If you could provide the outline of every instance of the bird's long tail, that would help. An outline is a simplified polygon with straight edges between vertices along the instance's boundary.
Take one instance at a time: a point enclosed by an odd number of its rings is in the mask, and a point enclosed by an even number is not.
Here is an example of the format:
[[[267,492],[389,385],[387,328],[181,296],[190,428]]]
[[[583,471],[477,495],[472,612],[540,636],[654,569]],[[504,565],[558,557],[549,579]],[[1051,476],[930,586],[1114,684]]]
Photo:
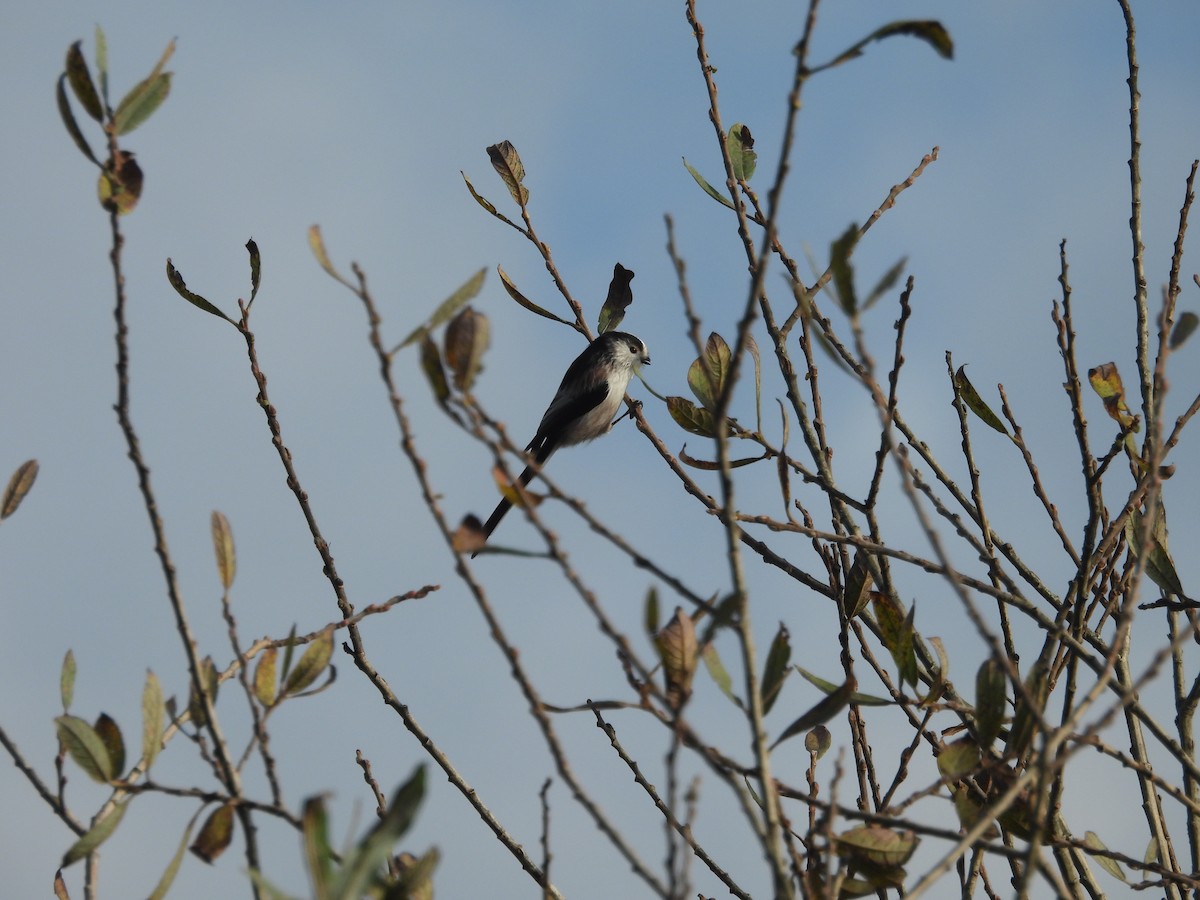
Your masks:
[[[485,542],[489,538],[501,521],[511,508],[512,504],[508,498],[503,497],[483,527]],[[532,480],[538,469],[531,465],[525,468],[517,480],[523,488]],[[481,551],[477,550],[472,553],[472,559]]]

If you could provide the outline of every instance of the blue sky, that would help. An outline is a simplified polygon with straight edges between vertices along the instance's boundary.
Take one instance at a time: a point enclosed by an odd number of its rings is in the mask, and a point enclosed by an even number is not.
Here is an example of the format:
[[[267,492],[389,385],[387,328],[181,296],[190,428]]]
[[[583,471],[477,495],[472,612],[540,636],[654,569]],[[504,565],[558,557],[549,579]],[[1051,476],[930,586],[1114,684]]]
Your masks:
[[[0,473],[36,456],[42,474],[23,508],[0,528],[0,600],[9,623],[0,642],[0,722],[44,775],[51,774],[60,659],[73,647],[80,671],[74,711],[89,718],[105,710],[134,735],[145,668],[180,695],[187,685],[146,522],[112,411],[115,389],[107,219],[95,202],[95,172],[68,140],[52,92],[68,44],[106,29],[114,94],[139,81],[174,37],[172,96],[128,141],[147,175],[141,206],[124,220],[132,362],[132,408],[194,624],[208,653],[228,657],[207,523],[214,508],[232,521],[240,561],[233,599],[244,637],[314,629],[337,614],[268,438],[237,334],[177,299],[162,272],[170,256],[193,288],[230,312],[249,289],[244,241],[257,240],[265,272],[253,324],[286,440],[355,603],[366,604],[427,583],[442,589],[367,625],[368,651],[400,696],[527,848],[539,840],[538,788],[551,769],[517,692],[421,503],[366,342],[362,308],[313,263],[304,231],[319,222],[336,264],[362,263],[395,342],[481,266],[490,273],[475,307],[489,316],[493,340],[477,395],[517,438],[533,429],[579,341],[512,304],[493,272],[499,263],[531,299],[556,309],[554,289],[532,247],[473,203],[459,170],[500,207],[508,203],[483,148],[507,138],[524,158],[535,226],[593,320],[617,260],[637,272],[625,328],[644,338],[655,360],[646,377],[659,393],[685,394],[690,351],[665,242],[663,214],[670,213],[706,329],[731,334],[748,285],[732,217],[694,186],[681,157],[717,181],[720,166],[688,27],[679,4],[421,3],[10,4],[0,15],[3,120],[5,325],[0,331]],[[1134,384],[1123,24],[1117,3],[826,3],[812,57],[821,61],[892,18],[940,18],[956,40],[952,63],[913,39],[893,38],[807,85],[780,233],[793,255],[824,258],[831,240],[871,212],[935,144],[941,157],[871,232],[854,259],[865,285],[905,254],[917,285],[901,398],[910,421],[959,467],[943,352],[950,349],[981,389],[1003,382],[1068,521],[1079,522],[1079,493],[1048,306],[1058,294],[1058,241],[1067,238],[1084,366],[1114,360]],[[329,790],[339,837],[365,828],[371,808],[352,758],[360,747],[386,787],[405,778],[422,752],[343,658],[333,690],[279,712],[275,743],[290,804]],[[1145,235],[1151,296],[1165,279],[1188,166],[1200,153],[1198,6],[1167,1],[1139,4]],[[705,595],[728,588],[720,531],[696,511],[632,429],[622,427],[601,443],[555,457],[552,476]],[[609,649],[571,593],[543,567],[481,557],[474,566],[548,700],[564,704],[625,693]],[[701,4],[726,122],[746,121],[756,134],[761,191],[775,167],[801,9],[792,3]],[[408,847],[441,846],[440,896],[528,896],[530,884],[442,779],[437,778]],[[448,513],[487,513],[495,499],[487,455],[434,408],[413,356],[397,364],[420,448]],[[13,896],[45,896],[68,837],[12,766],[0,766],[0,841],[7,847],[0,874]],[[102,857],[102,896],[137,896],[151,889],[194,808],[176,799],[138,802]],[[569,897],[636,896],[641,889],[558,785],[555,795],[555,880]],[[557,720],[582,776],[600,791],[653,861],[661,858],[661,827],[587,716]],[[806,669],[835,671],[832,612],[769,572],[754,575],[763,647],[783,620]],[[557,508],[546,514],[623,628],[636,637],[647,580]],[[997,467],[990,512],[1035,561],[1059,565],[1010,448],[979,435],[980,456]],[[878,438],[862,393],[830,376],[828,414],[840,471],[853,481]],[[759,891],[757,856],[739,828],[722,826],[723,790],[706,785],[698,828]],[[189,857],[172,897],[209,897],[240,891],[246,880],[233,853],[211,870]],[[305,891],[294,834],[266,829],[266,869],[292,891]],[[930,600],[931,632],[959,642],[963,672],[973,671],[979,647],[957,610]],[[1183,410],[1200,375],[1193,346],[1174,359],[1169,413]],[[711,735],[737,733],[731,709],[706,681],[696,697]],[[745,504],[773,512],[774,471],[743,471]],[[198,776],[181,742],[162,755],[159,777],[181,785]],[[866,325],[876,358],[887,359],[895,309],[884,302]],[[643,758],[660,760],[666,739],[631,716],[623,722]],[[647,417],[674,449],[705,450],[648,401]],[[105,796],[69,767],[71,800],[81,813]],[[537,546],[535,532],[513,515],[499,536],[517,546]],[[790,682],[784,699],[797,713],[815,702],[808,686]],[[1177,507],[1198,487],[1181,454]],[[779,763],[799,780],[802,751],[783,748]],[[1195,538],[1195,523],[1176,525],[1174,547]],[[1088,410],[1098,436],[1106,423],[1098,400]],[[1200,307],[1189,279],[1180,308]],[[245,727],[230,696],[229,728]],[[1177,550],[1185,585],[1195,565]],[[782,298],[777,268],[767,285]]]

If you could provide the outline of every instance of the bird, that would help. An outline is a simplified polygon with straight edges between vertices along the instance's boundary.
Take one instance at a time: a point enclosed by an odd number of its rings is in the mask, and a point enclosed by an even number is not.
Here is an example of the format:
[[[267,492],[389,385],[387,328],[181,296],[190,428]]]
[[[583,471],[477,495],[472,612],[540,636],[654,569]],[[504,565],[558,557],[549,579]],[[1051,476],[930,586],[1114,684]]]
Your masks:
[[[544,413],[536,433],[524,451],[535,461],[524,469],[518,479],[521,486],[525,487],[557,449],[589,441],[609,431],[632,376],[638,368],[651,362],[646,345],[637,337],[626,332],[610,331],[600,335],[587,346],[569,366],[553,399]],[[501,500],[483,527],[484,541],[488,539],[512,506],[507,496]]]

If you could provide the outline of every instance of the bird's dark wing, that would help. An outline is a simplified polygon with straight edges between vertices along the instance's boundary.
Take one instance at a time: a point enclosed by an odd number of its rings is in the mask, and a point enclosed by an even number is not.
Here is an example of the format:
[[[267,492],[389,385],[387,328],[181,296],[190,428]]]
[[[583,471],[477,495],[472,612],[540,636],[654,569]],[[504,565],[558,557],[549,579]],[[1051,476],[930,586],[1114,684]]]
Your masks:
[[[545,413],[534,438],[527,449],[539,463],[543,463],[557,447],[557,440],[571,423],[582,417],[603,402],[610,391],[606,381],[599,381],[589,388],[570,397],[557,396]],[[564,382],[571,380],[572,374],[570,369]]]

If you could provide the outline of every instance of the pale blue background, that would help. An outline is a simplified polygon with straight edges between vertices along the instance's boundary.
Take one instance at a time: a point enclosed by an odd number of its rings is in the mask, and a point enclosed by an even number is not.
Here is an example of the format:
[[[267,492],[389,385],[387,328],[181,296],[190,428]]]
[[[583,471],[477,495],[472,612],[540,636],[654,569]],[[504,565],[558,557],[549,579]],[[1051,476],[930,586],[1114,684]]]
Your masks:
[[[524,313],[506,297],[493,271],[499,263],[533,300],[560,309],[534,250],[473,203],[458,172],[504,209],[511,209],[483,149],[506,138],[523,154],[536,227],[593,319],[617,260],[637,272],[626,328],[646,339],[655,361],[647,376],[661,393],[685,394],[690,359],[661,216],[671,213],[705,327],[731,335],[748,283],[731,215],[695,188],[681,156],[719,182],[719,159],[681,3],[46,3],[0,9],[4,310],[0,339],[0,477],[35,456],[42,472],[24,507],[0,529],[0,722],[46,779],[51,779],[60,659],[73,647],[80,670],[74,711],[88,718],[107,710],[135,741],[145,668],[181,697],[187,685],[148,527],[116,423],[108,221],[94,201],[95,172],[68,140],[52,92],[68,44],[106,28],[114,95],[144,77],[169,39],[178,37],[171,97],[127,142],[147,174],[142,206],[125,220],[133,409],[193,624],[207,653],[228,659],[207,522],[214,507],[231,519],[240,559],[234,599],[244,639],[315,629],[337,610],[268,439],[238,335],[177,299],[162,274],[169,255],[195,289],[230,312],[249,287],[244,241],[257,239],[265,265],[253,326],[289,447],[352,598],[359,606],[431,582],[443,589],[364,626],[370,658],[519,841],[540,857],[538,790],[552,767],[513,683],[420,503],[366,340],[362,307],[312,262],[304,229],[319,222],[336,264],[363,263],[394,341],[481,266],[491,270],[476,307],[491,318],[492,344],[478,396],[520,439],[536,422],[579,343],[573,334]],[[809,246],[819,259],[851,221],[862,221],[935,144],[942,156],[872,231],[855,258],[864,290],[902,254],[917,282],[901,395],[908,417],[961,476],[943,354],[949,348],[989,398],[1003,381],[1067,521],[1078,527],[1081,495],[1048,308],[1058,291],[1058,240],[1068,238],[1083,368],[1113,359],[1134,386],[1124,32],[1117,3],[931,3],[826,3],[812,57],[821,61],[891,18],[941,18],[956,41],[953,63],[913,39],[893,38],[807,85],[781,235],[794,256]],[[272,723],[288,803],[329,790],[338,841],[365,828],[372,806],[352,759],[360,747],[389,790],[424,756],[340,653],[338,683],[321,697],[284,707]],[[1200,152],[1200,7],[1184,0],[1139,4],[1146,246],[1151,296],[1164,284],[1188,166]],[[554,477],[704,595],[728,589],[722,538],[630,427],[554,461]],[[473,565],[549,703],[627,696],[608,643],[548,566],[482,558]],[[702,3],[726,123],[749,122],[758,141],[760,191],[773,173],[802,11],[799,3]],[[441,847],[440,897],[534,897],[536,888],[432,768],[429,800],[405,848]],[[487,455],[435,410],[412,355],[397,363],[421,452],[448,514],[486,513],[495,499]],[[45,896],[70,836],[11,765],[0,763],[0,879],[7,897]],[[150,798],[137,801],[101,859],[102,897],[149,893],[195,807],[185,800]],[[655,866],[662,857],[661,823],[586,714],[555,719],[581,776]],[[644,896],[645,892],[555,779],[553,878],[568,897]],[[1063,568],[1011,445],[977,427],[992,520],[1062,590]],[[784,620],[802,666],[836,673],[835,625],[829,606],[768,571],[753,580],[761,649]],[[651,579],[596,543],[563,509],[544,507],[545,519],[577,548],[573,560],[644,654],[640,606]],[[696,836],[756,895],[766,892],[763,867],[722,787],[705,779]],[[826,409],[840,471],[855,491],[877,442],[875,414],[828,364]],[[947,640],[956,677],[970,680],[981,646],[953,600],[914,579],[919,628]],[[238,845],[212,869],[188,856],[172,897],[246,896]],[[741,721],[701,672],[692,715],[709,739],[748,759]],[[1075,782],[1071,822],[1140,857],[1146,841]],[[304,893],[296,835],[260,818],[266,871],[288,890]],[[656,783],[667,738],[632,712],[613,719]],[[742,471],[741,508],[778,515],[773,467]],[[181,786],[198,778],[191,748],[176,740],[156,764],[156,778]],[[1191,345],[1173,363],[1170,414],[1185,408],[1200,375]],[[895,298],[886,299],[867,324],[876,359],[889,360]],[[705,441],[681,433],[653,401],[646,415],[671,447],[707,456]],[[773,734],[817,699],[797,678],[768,723]],[[1196,584],[1194,521],[1171,531],[1185,584]],[[68,764],[70,802],[82,816],[106,795]],[[1173,488],[1181,511],[1197,494],[1186,441]],[[778,751],[777,775],[799,785],[806,760],[798,744]],[[1112,432],[1097,399],[1088,397],[1094,442],[1103,449]],[[228,691],[221,706],[228,734],[245,733],[238,700]],[[513,515],[499,538],[535,548],[529,526]],[[807,541],[773,536],[771,544],[811,565]],[[902,512],[892,539],[927,552]],[[936,778],[926,752],[914,764],[913,790]],[[1115,782],[1110,792],[1134,821],[1137,797]],[[766,279],[780,309],[789,307],[777,265]],[[949,804],[929,800],[930,819],[953,828]],[[777,438],[776,380],[763,409]],[[1181,308],[1198,308],[1190,264]],[[82,896],[79,866],[67,872],[72,896]],[[703,893],[723,892],[695,865]],[[872,731],[887,747],[887,712]]]

